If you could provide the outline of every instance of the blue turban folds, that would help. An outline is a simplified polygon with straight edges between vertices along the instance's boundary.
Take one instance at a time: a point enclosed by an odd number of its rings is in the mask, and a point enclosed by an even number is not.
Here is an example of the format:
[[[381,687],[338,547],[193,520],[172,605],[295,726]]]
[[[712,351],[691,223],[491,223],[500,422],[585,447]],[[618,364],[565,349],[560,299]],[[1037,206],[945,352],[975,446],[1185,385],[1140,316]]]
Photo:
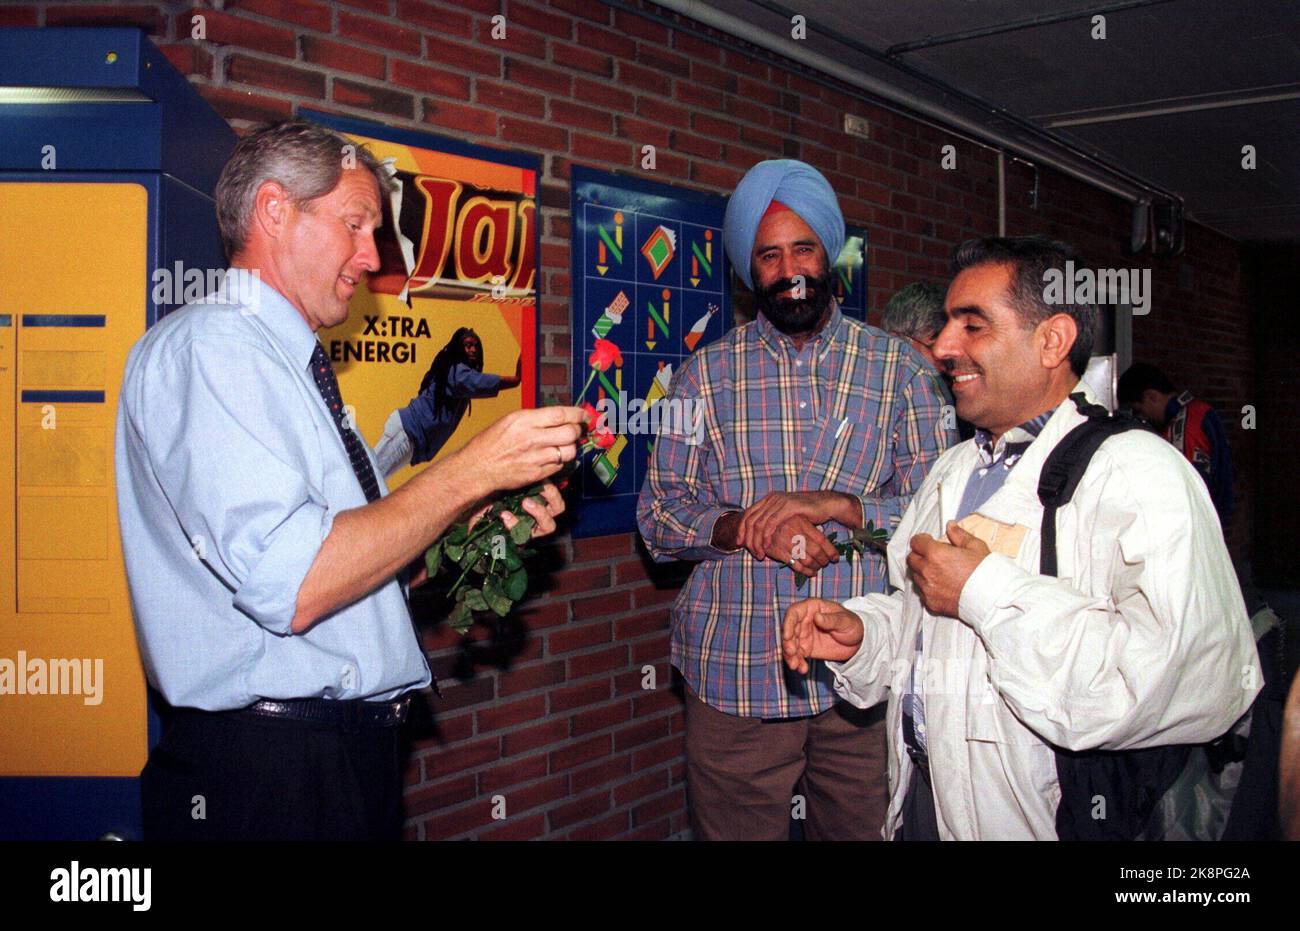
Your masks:
[[[724,222],[724,244],[732,265],[746,285],[752,290],[751,269],[752,252],[761,219],[773,200],[779,200],[811,227],[825,249],[831,267],[837,261],[845,240],[845,223],[835,194],[829,183],[817,169],[799,160],[780,159],[760,162],[747,172],[728,201]]]

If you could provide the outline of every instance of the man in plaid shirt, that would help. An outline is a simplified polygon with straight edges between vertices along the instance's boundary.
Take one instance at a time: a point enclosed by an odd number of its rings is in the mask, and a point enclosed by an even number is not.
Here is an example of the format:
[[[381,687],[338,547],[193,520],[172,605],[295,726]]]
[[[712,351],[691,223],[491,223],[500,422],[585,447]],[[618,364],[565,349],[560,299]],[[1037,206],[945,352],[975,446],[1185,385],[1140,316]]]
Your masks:
[[[793,818],[804,818],[809,839],[878,839],[886,802],[885,747],[881,706],[862,713],[836,699],[829,670],[815,661],[805,677],[787,671],[780,659],[780,624],[787,606],[806,597],[841,598],[886,590],[885,562],[872,551],[851,563],[840,558],[827,534],[843,539],[867,522],[891,531],[935,460],[955,438],[933,379],[912,347],[842,315],[830,292],[831,266],[844,244],[844,222],[833,189],[817,170],[798,160],[761,161],[744,176],[726,208],[724,240],[732,265],[754,294],[759,317],[699,351],[678,369],[671,395],[703,410],[701,429],[690,435],[662,431],[638,505],[639,528],[655,561],[698,561],[672,612],[672,662],[686,680],[688,794],[694,836],[703,839],[783,839]]]

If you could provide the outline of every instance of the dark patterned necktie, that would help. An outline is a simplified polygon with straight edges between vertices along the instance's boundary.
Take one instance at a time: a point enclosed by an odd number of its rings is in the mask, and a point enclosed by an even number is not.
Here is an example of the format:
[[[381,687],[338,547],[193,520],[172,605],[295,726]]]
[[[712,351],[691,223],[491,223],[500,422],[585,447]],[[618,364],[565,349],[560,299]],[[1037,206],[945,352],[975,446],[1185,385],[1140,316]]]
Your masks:
[[[381,496],[374,470],[358,435],[347,423],[340,391],[332,365],[318,341],[311,360],[311,371],[317,386],[335,422],[346,449],[354,472],[368,501],[373,502]],[[405,588],[414,569],[424,561],[422,557],[398,573],[398,579]],[[423,645],[418,624],[412,613],[411,620],[413,633],[419,649],[423,652]],[[440,698],[442,694],[435,676],[432,680],[432,689]]]
[[[368,501],[372,502],[380,497],[379,487],[373,468],[359,436],[348,424],[336,376],[322,346],[318,341],[311,360],[312,375],[337,427],[351,463],[352,468]]]

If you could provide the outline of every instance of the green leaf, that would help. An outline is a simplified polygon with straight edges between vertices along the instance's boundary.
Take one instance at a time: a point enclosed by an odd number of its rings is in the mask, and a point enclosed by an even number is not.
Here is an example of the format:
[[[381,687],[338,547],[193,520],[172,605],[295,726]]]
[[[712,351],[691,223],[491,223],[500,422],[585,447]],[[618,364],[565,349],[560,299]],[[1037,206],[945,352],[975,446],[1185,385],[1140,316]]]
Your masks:
[[[510,530],[510,536],[514,543],[521,545],[525,543],[530,539],[535,523],[535,519],[531,516],[526,514],[518,518],[518,523]]]
[[[496,585],[486,585],[483,590],[484,596],[490,608],[499,616],[503,617],[510,612],[514,601],[508,597]]]
[[[796,590],[802,590],[807,585],[808,577],[796,571],[795,586]]]
[[[474,619],[472,611],[462,602],[456,606],[449,618],[449,625],[454,629],[463,635],[474,623]]]
[[[446,542],[449,543],[463,544],[468,537],[469,531],[466,523],[462,522],[453,526],[449,532],[445,535]]]
[[[473,611],[484,611],[489,610],[489,605],[482,591],[476,588],[468,589],[467,588],[463,604]]]
[[[503,588],[505,595],[514,601],[518,601],[523,598],[527,590],[528,578],[527,571],[521,565],[513,570],[507,577],[504,583]]]
[[[443,546],[442,541],[437,541],[426,551],[425,558],[425,563],[428,576],[431,580],[437,573],[441,564]]]
[[[519,549],[512,539],[509,539],[506,546],[504,562],[505,569],[512,572],[523,566],[523,558]]]
[[[464,554],[465,550],[463,544],[452,543],[448,541],[444,547],[444,551],[448,559],[459,565]]]

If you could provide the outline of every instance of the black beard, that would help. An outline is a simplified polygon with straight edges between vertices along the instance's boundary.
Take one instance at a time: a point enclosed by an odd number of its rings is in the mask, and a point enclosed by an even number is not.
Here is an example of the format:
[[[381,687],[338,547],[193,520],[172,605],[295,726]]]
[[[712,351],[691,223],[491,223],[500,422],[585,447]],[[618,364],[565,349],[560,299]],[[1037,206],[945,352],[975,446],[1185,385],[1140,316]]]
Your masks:
[[[791,279],[781,279],[764,288],[757,289],[754,294],[756,307],[778,331],[788,335],[798,335],[812,332],[823,316],[830,303],[831,298],[829,273],[819,276],[805,278],[804,285],[805,296],[801,299],[777,298],[779,293],[795,288],[795,282]]]

